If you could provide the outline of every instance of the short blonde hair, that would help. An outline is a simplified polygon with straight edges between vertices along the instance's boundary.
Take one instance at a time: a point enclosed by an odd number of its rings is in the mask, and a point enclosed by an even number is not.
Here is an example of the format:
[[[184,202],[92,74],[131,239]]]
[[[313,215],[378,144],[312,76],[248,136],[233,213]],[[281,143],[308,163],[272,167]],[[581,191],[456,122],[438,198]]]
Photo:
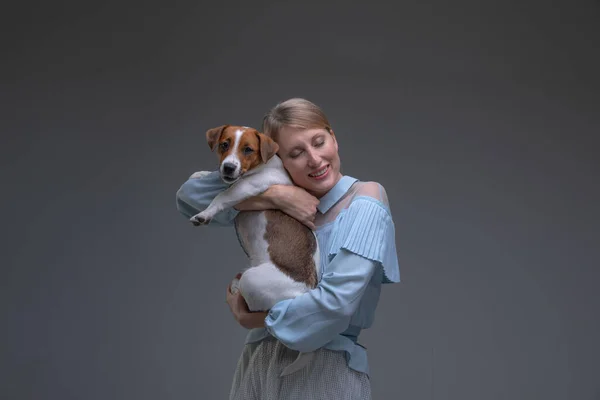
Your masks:
[[[291,127],[305,129],[323,128],[331,133],[331,127],[327,117],[321,108],[315,104],[303,98],[292,98],[278,104],[265,114],[262,127],[263,133],[276,141],[280,130],[284,127]]]

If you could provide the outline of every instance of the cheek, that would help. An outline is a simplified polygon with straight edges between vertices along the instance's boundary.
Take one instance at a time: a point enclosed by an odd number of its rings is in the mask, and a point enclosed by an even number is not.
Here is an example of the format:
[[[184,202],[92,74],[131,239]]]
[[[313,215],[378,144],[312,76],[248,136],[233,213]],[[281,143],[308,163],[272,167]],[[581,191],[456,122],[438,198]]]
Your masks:
[[[339,160],[339,155],[337,151],[337,146],[333,145],[331,145],[328,149],[327,155],[330,160],[337,162],[338,158]]]
[[[288,159],[284,161],[283,162],[284,167],[292,177],[295,180],[304,176],[304,172],[303,170],[299,165],[298,161],[290,159]]]
[[[322,147],[318,153],[319,157],[320,157],[322,162],[324,163],[328,163],[335,164],[336,162],[337,156],[337,152],[333,144],[329,144],[329,145]]]

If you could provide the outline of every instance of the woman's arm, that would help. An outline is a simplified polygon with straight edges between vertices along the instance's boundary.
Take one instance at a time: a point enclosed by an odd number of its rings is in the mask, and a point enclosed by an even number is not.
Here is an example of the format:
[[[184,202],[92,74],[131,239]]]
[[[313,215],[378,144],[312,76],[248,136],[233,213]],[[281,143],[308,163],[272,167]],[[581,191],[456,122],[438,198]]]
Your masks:
[[[300,187],[287,185],[273,185],[261,194],[252,198],[246,200],[233,207],[239,211],[256,210],[277,209],[289,215],[314,230],[314,220],[319,200]]]
[[[248,307],[246,302],[240,292],[232,293],[228,287],[226,296],[226,300],[235,319],[241,326],[247,329],[262,328],[265,326],[264,322],[268,312],[257,311],[259,312],[251,312]]]
[[[232,293],[231,288],[231,282],[227,288],[226,301],[235,319],[241,326],[247,329],[260,328],[264,327],[264,321],[267,315],[267,312],[250,312],[247,303],[239,291]],[[240,279],[243,274],[238,273],[235,278]]]
[[[231,226],[234,219],[240,211],[278,209],[289,215],[314,230],[314,220],[319,200],[300,187],[287,185],[274,185],[261,194],[241,202],[235,206],[219,213],[211,220],[210,225]],[[189,218],[205,210],[216,196],[229,186],[221,180],[218,170],[202,176],[189,178],[176,193],[177,208],[180,213]]]
[[[231,287],[227,288],[226,300],[236,321],[242,326],[247,329],[267,327],[270,332],[290,348],[301,351],[312,351],[324,345],[347,328],[351,318],[357,308],[363,293],[378,266],[377,262],[342,249],[333,259],[317,288],[295,299],[286,300],[279,302],[268,312],[251,312],[241,294],[231,292]]]
[[[243,201],[237,204],[234,208],[239,211],[252,211],[259,210],[276,209],[274,194],[274,185],[262,193],[256,196]]]
[[[354,199],[337,225],[335,234],[328,252],[335,255],[326,267],[317,288],[292,299],[280,301],[271,308],[265,320],[266,329],[289,348],[303,352],[310,352],[326,344],[347,328],[360,303],[364,292],[377,270],[381,269],[382,281],[374,284],[386,282],[399,282],[399,270],[396,256],[394,225],[389,211],[381,202],[363,195]]]
[[[191,177],[185,182],[181,186],[176,194],[176,206],[178,211],[188,219],[206,209],[216,196],[228,187],[221,179],[218,171],[214,171],[197,177]],[[218,213],[211,221],[209,225],[226,226],[233,226],[233,221],[239,211],[231,208]]]
[[[285,300],[276,303],[269,312],[265,320],[265,326],[270,333],[291,349],[303,352],[310,352],[322,347],[348,328],[351,319],[359,305],[363,294],[376,270],[380,265],[375,261],[342,249],[334,257],[316,288],[293,299]]]

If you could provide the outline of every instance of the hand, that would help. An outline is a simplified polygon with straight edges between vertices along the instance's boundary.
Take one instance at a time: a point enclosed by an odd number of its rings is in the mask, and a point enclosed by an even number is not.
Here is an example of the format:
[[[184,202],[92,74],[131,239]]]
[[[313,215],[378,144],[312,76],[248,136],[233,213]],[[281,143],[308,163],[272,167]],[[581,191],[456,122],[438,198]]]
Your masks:
[[[283,185],[273,185],[265,192],[271,199],[276,208],[280,210],[299,221],[313,230],[316,229],[314,222],[315,217],[319,200],[310,194],[304,189],[297,186]]]
[[[251,312],[245,300],[239,291],[234,294],[231,290],[231,283],[227,286],[226,301],[236,321],[243,327],[247,329],[259,328],[264,327],[264,320],[267,316],[267,312]],[[235,276],[238,280],[242,274],[240,273]]]
[[[199,171],[194,173],[188,178],[191,179],[200,179],[211,174],[213,172],[209,171]]]
[[[243,201],[234,206],[235,210],[241,211],[260,210],[277,209],[283,212],[302,223],[311,229],[315,230],[314,220],[319,200],[300,187],[289,185],[273,185],[261,194],[250,198]]]

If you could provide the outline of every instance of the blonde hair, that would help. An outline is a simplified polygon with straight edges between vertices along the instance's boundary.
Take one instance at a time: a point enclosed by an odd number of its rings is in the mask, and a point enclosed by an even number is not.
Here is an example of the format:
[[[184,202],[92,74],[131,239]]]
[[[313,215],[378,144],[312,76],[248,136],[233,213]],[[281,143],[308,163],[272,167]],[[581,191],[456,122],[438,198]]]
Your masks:
[[[265,114],[262,127],[263,133],[276,141],[280,130],[284,127],[291,127],[305,129],[323,128],[331,133],[331,126],[325,114],[321,108],[315,104],[305,99],[299,98],[292,98],[278,104]]]

